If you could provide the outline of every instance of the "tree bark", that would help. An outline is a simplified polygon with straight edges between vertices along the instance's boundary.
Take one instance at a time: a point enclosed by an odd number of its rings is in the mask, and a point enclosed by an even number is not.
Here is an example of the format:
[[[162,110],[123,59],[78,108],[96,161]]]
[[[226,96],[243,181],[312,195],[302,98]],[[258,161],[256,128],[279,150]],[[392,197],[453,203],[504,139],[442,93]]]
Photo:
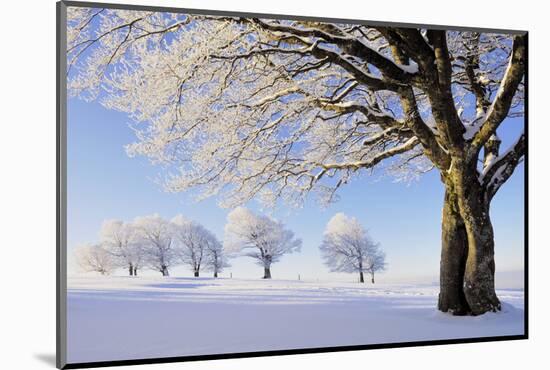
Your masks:
[[[162,266],[161,269],[162,276],[169,276],[169,272],[167,266]]]
[[[218,277],[218,273],[216,270],[214,273],[214,278],[217,278]]]
[[[444,312],[449,312],[455,315],[466,315],[470,310],[463,291],[464,277],[468,246],[465,225],[459,213],[456,191],[451,187],[447,188],[445,194],[442,218],[442,247],[440,265],[440,290],[438,302],[438,309]]]
[[[199,277],[199,271],[195,270],[194,273],[194,277]]]
[[[136,267],[134,267],[134,276],[138,276],[137,275],[138,268]]]
[[[484,194],[477,196],[472,196],[460,200],[461,211],[464,221],[467,235],[468,245],[468,250],[464,278],[464,293],[472,314],[477,315],[489,312],[495,312],[501,310],[501,305],[495,291],[494,276],[495,272],[494,249],[494,234],[489,212],[489,204],[483,200]],[[480,183],[475,183],[474,187]]]
[[[440,278],[441,284],[438,307],[441,311],[461,315],[467,314],[476,315],[500,310],[501,306],[496,294],[494,284],[495,263],[494,258],[494,235],[489,213],[489,199],[479,181],[475,163],[466,164],[456,159],[456,167],[445,180],[446,190],[442,222],[442,249]]]
[[[129,275],[132,276],[133,276],[134,272],[134,270],[132,264],[129,264]]]
[[[374,272],[371,276],[371,283],[374,284],[375,283],[374,274]]]
[[[269,267],[265,267],[264,270],[264,275],[263,279],[271,279],[271,272]]]
[[[360,271],[360,277],[359,281],[360,283],[364,283],[364,276],[363,271]]]

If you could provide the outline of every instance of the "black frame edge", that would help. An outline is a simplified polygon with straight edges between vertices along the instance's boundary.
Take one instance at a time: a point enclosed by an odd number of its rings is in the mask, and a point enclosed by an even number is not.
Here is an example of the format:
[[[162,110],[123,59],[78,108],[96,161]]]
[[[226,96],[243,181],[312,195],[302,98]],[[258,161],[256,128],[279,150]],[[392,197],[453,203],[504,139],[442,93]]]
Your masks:
[[[524,166],[524,334],[527,340],[529,337],[529,282],[529,117],[529,82],[528,84],[529,76],[529,32],[525,32],[525,46],[527,58],[527,62],[524,67],[524,84],[525,88],[524,95],[524,121],[525,143]]]

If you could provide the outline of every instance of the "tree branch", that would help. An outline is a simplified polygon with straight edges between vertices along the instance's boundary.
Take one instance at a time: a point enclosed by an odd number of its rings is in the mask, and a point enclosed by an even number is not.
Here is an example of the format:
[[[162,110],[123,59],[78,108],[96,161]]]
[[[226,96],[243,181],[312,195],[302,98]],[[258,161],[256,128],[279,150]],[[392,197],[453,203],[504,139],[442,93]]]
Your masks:
[[[464,46],[468,48],[468,53],[464,61],[464,68],[466,76],[472,92],[476,98],[476,111],[478,117],[484,116],[490,104],[487,88],[480,81],[475,72],[480,70],[479,59],[479,49],[480,33],[473,33],[467,44]]]
[[[346,169],[350,169],[354,171],[361,169],[366,169],[374,167],[383,160],[409,151],[419,144],[417,137],[412,137],[402,144],[391,148],[374,156],[366,161],[360,161],[344,163],[336,163],[328,164],[316,163],[314,164],[322,168],[321,172],[316,176],[316,180],[318,180],[329,170],[334,169],[339,170]]]
[[[426,155],[438,168],[443,169],[448,168],[450,161],[449,156],[438,142],[436,137],[430,128],[426,124],[420,115],[413,89],[409,86],[400,90],[400,98],[404,113],[407,126],[412,130],[421,143]],[[407,56],[405,51],[392,41],[390,41],[393,55],[397,62],[405,65],[409,63]]]
[[[508,150],[484,170],[480,180],[486,191],[486,198],[489,202],[503,184],[508,180],[513,173],[515,169],[525,155],[525,149],[526,145],[525,140],[525,134],[522,133],[515,144],[511,146]]]
[[[407,28],[395,28],[381,27],[377,29],[390,43],[399,48],[408,56],[412,58],[420,67],[424,75],[431,73],[435,57],[431,47],[417,29]],[[404,63],[408,65],[408,60]]]
[[[254,17],[253,21],[264,29],[277,32],[282,32],[299,36],[314,37],[321,39],[327,42],[332,43],[343,51],[351,55],[362,59],[378,68],[386,78],[403,83],[410,83],[415,76],[401,68],[391,60],[371,48],[357,38],[333,35],[317,28],[300,28],[278,24],[268,23]]]
[[[522,79],[523,79],[525,63],[525,35],[518,35],[514,37],[511,59],[504,76],[501,82],[500,87],[493,102],[489,108],[486,119],[479,130],[474,136],[471,143],[472,155],[477,155],[480,149],[495,132],[502,122],[507,116],[511,106],[513,98]]]
[[[433,30],[429,30],[427,35],[434,47],[436,79],[431,82],[425,89],[431,103],[432,111],[435,121],[440,133],[445,140],[445,145],[456,155],[460,155],[463,148],[464,140],[463,136],[465,129],[459,117],[456,109],[451,86],[452,69],[445,31]]]

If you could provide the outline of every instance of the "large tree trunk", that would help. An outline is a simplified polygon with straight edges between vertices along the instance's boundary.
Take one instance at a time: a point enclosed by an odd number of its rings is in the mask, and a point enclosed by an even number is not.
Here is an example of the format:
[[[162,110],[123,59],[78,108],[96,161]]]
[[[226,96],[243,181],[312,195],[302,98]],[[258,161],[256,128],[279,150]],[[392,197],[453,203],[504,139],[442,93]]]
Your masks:
[[[167,266],[162,266],[161,269],[162,276],[169,276],[169,274]]]
[[[360,283],[364,283],[364,276],[363,271],[360,271],[360,277],[359,281]]]
[[[487,312],[500,310],[501,306],[495,292],[494,281],[495,266],[494,257],[494,235],[489,213],[489,202],[477,178],[477,172],[459,162],[456,169],[447,180],[443,218],[441,269],[441,288],[438,307],[442,311],[457,314],[466,314],[479,315]]]
[[[216,270],[214,273],[214,278],[217,278],[218,277],[218,273]]]
[[[442,217],[442,247],[440,265],[440,290],[438,304],[438,309],[444,312],[449,312],[455,315],[466,315],[470,310],[463,291],[464,277],[468,246],[465,225],[459,213],[457,199],[454,189],[446,189]]]
[[[199,277],[199,272],[200,271],[196,270],[194,272],[194,277]]]
[[[132,264],[129,264],[129,275],[132,276],[133,276],[134,272],[134,270]]]
[[[489,213],[489,206],[479,202],[475,203],[470,199],[466,199],[467,206],[464,207],[464,220],[467,232],[468,246],[468,253],[465,270],[464,281],[464,293],[472,314],[477,315],[492,311],[493,312],[499,311],[502,308],[500,302],[496,295],[494,277],[495,272],[494,249],[494,235]]]
[[[271,272],[269,267],[265,267],[264,270],[264,277],[262,278],[267,279],[271,279]]]
[[[137,275],[138,268],[136,267],[134,267],[134,276],[138,276]]]

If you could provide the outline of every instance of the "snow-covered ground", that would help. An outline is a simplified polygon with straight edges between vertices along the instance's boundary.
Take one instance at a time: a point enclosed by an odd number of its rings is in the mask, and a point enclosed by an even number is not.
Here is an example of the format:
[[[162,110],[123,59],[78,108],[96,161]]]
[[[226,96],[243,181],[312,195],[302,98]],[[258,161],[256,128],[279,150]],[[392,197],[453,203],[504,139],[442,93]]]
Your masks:
[[[492,313],[477,317],[452,317],[435,310],[438,286],[397,285],[271,280],[214,279],[210,278],[110,277],[75,276],[68,279],[68,363],[241,352],[324,347],[441,339],[512,335],[524,334],[523,314],[524,298],[523,290],[505,289],[497,291],[505,309],[499,313]]]

